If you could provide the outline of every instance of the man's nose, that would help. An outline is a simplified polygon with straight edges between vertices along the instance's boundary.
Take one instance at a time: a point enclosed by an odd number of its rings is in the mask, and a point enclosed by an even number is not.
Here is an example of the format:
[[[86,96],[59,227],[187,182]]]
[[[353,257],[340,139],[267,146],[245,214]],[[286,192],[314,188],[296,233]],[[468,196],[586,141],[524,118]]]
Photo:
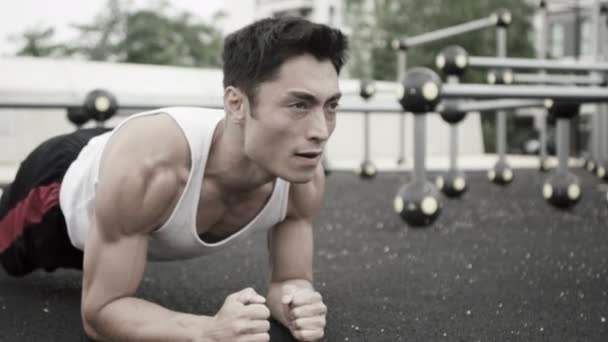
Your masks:
[[[315,140],[321,141],[326,141],[329,137],[329,132],[328,121],[325,114],[324,110],[322,108],[315,111],[311,117],[311,124],[309,130],[309,138]]]

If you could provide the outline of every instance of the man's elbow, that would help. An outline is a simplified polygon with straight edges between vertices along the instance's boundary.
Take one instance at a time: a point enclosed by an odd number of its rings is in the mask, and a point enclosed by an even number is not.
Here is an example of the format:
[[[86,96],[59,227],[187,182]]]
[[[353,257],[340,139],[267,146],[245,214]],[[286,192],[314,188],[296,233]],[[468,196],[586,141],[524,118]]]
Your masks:
[[[83,304],[81,307],[81,318],[83,326],[84,331],[87,336],[93,340],[100,340],[101,337],[95,328],[99,315],[99,310]]]

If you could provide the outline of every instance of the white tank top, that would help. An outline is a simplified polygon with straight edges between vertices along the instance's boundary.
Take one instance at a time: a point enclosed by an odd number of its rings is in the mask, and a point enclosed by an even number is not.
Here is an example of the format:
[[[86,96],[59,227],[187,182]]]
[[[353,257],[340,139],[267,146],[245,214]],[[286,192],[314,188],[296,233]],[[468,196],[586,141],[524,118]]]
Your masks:
[[[287,210],[289,183],[283,179],[277,178],[274,184],[273,190],[266,204],[252,220],[238,231],[224,240],[213,243],[208,243],[201,240],[197,232],[196,222],[198,205],[204,173],[212,139],[216,126],[224,116],[223,110],[188,107],[171,107],[134,115],[126,119],[113,130],[91,139],[68,169],[61,186],[60,195],[60,205],[66,221],[70,240],[77,249],[84,250],[88,230],[94,218],[96,187],[101,156],[106,145],[113,133],[132,118],[161,113],[168,113],[182,130],[190,147],[191,155],[191,170],[184,190],[174,210],[167,221],[157,230],[151,233],[149,237],[148,256],[149,260],[175,260],[192,258],[212,253],[258,230],[266,230],[285,219]]]

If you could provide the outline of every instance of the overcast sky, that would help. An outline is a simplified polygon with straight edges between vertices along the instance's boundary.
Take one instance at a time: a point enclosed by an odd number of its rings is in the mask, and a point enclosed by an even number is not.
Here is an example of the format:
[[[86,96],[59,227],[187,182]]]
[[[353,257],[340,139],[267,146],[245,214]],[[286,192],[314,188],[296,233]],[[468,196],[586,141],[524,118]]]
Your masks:
[[[13,54],[17,48],[16,43],[9,40],[10,36],[17,35],[27,29],[35,27],[47,27],[51,26],[55,28],[55,39],[60,40],[66,40],[75,35],[75,30],[70,28],[69,23],[89,23],[94,16],[102,10],[108,0],[2,0],[0,4],[0,12],[2,16],[0,23],[0,55]],[[223,0],[167,0],[175,9],[182,9],[208,20],[213,13],[223,8]],[[136,6],[141,7],[154,2],[154,0],[132,0]]]

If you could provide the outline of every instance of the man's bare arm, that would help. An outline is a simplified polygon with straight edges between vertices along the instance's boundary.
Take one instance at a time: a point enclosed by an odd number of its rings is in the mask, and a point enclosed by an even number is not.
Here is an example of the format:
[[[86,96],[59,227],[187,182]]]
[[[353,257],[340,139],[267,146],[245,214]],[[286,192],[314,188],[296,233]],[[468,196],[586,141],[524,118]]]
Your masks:
[[[312,181],[305,184],[292,184],[290,191],[288,213],[285,221],[279,224],[272,229],[269,241],[271,270],[271,278],[269,290],[267,297],[267,304],[274,318],[289,328],[296,338],[303,341],[312,341],[322,337],[325,322],[326,308],[319,293],[314,290],[313,281],[313,258],[314,254],[313,227],[313,220],[320,208],[324,187],[324,176],[323,169],[319,166]]]
[[[140,341],[192,340],[196,333],[203,331],[211,318],[175,312],[134,296],[143,276],[147,257],[147,241],[149,233],[160,226],[182,188],[179,176],[171,165],[180,161],[169,158],[180,158],[180,155],[164,158],[168,147],[154,146],[153,140],[161,140],[163,145],[172,139],[146,139],[137,136],[144,123],[142,119],[137,119],[116,136],[104,153],[97,188],[95,223],[90,229],[85,249],[82,298],[82,316],[85,330],[90,337],[101,340]],[[164,126],[163,133],[167,134],[168,117],[156,116],[144,127],[149,131],[160,125]],[[154,158],[148,157],[150,149],[156,149]]]

